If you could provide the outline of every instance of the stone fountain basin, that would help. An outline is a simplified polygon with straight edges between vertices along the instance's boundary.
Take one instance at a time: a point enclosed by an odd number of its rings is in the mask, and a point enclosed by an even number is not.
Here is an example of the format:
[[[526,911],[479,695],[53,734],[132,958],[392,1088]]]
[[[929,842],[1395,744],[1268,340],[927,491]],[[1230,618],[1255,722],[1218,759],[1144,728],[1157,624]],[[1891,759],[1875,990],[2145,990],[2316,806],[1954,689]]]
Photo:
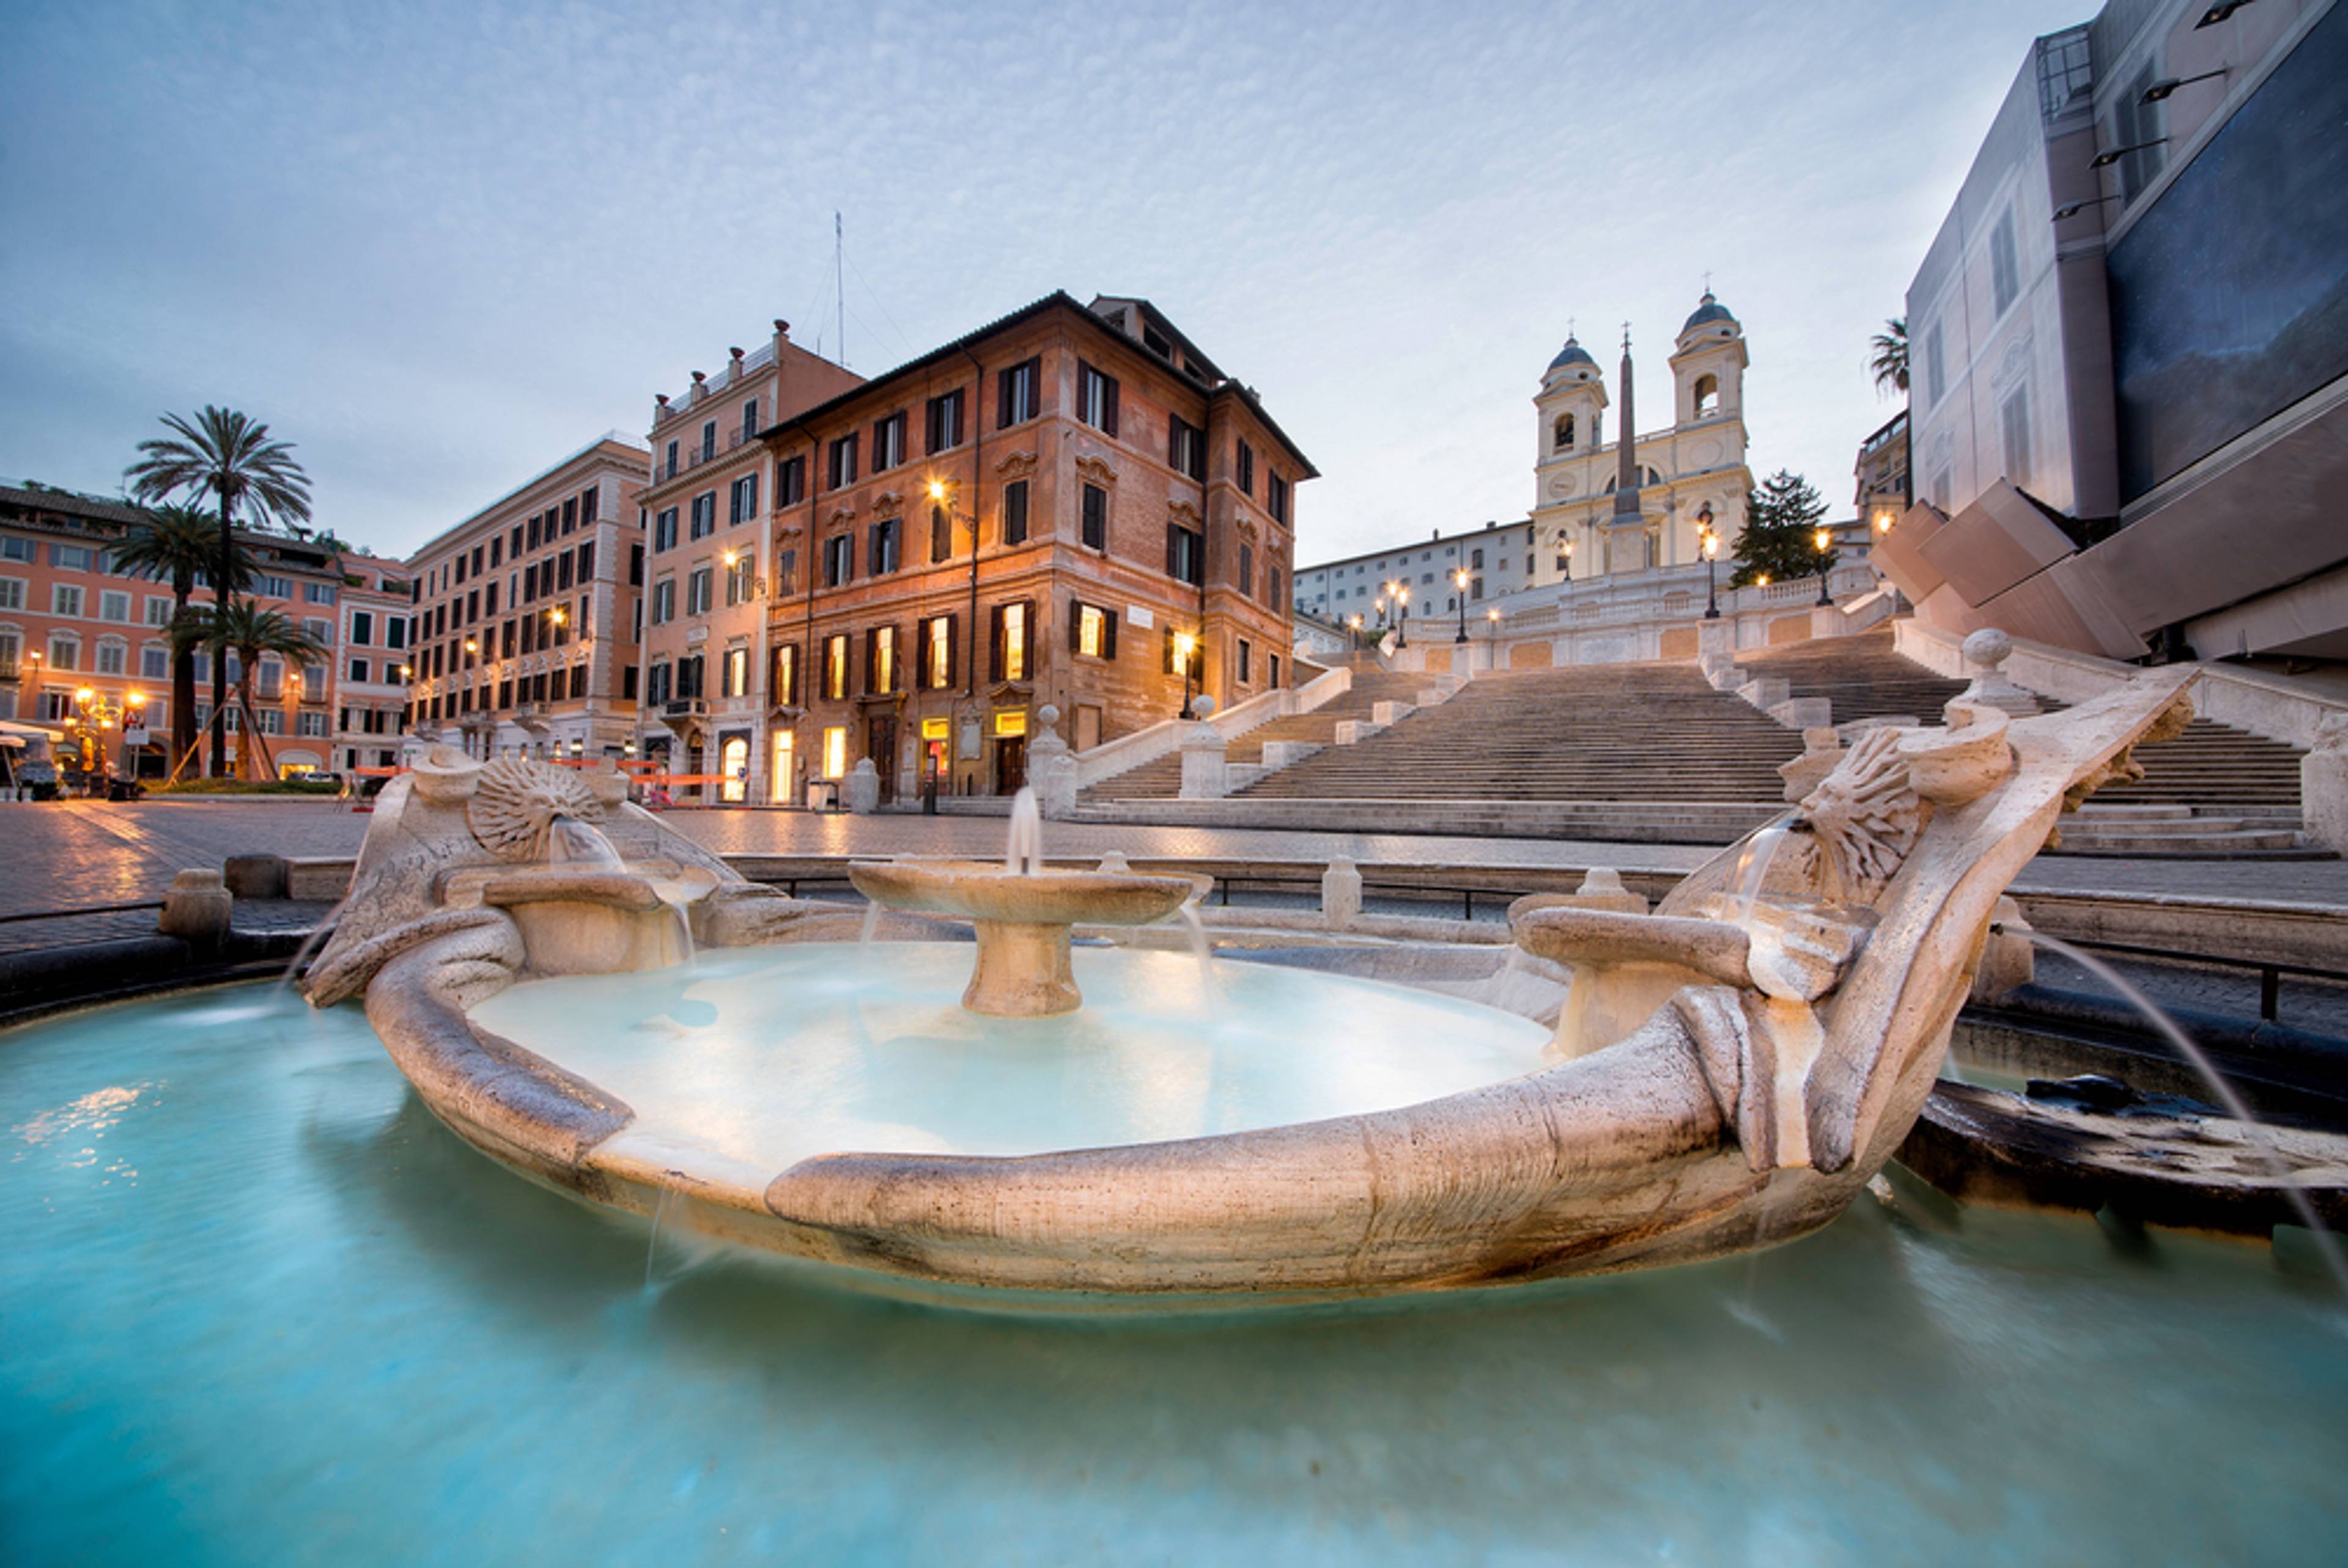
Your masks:
[[[962,860],[851,862],[850,880],[869,899],[902,910],[1014,924],[1144,926],[1171,916],[1196,889],[1191,878],[1086,870],[1016,873],[999,864]]]

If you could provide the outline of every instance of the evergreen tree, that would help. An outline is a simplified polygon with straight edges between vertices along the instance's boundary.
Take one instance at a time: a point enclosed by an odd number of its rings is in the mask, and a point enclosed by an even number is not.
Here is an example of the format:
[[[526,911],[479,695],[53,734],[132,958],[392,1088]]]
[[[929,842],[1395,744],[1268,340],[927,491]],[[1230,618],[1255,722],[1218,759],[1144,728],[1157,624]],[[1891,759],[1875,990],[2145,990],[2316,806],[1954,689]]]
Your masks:
[[[1773,583],[1818,575],[1831,569],[1837,552],[1818,550],[1815,533],[1828,508],[1818,493],[1804,478],[1781,469],[1748,494],[1746,521],[1735,552],[1738,565],[1728,585],[1734,589],[1747,586],[1765,577]]]

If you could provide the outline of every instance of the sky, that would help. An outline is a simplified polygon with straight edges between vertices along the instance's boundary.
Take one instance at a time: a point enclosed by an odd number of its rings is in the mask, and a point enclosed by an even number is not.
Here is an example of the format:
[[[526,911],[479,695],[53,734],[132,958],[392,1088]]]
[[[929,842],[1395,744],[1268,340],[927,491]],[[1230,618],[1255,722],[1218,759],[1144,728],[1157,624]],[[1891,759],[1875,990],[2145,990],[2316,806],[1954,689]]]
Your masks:
[[[871,376],[1053,290],[1148,296],[1225,372],[1250,385],[1323,475],[1298,493],[1301,563],[1523,516],[1532,502],[1538,380],[1572,323],[1612,375],[1628,320],[1648,429],[1666,423],[1670,342],[1710,279],[1746,328],[1751,467],[1804,473],[1845,514],[1857,444],[1895,411],[1866,373],[1869,337],[1893,314],[2033,37],[2090,16],[2090,0],[1840,0],[1748,4],[1050,5],[465,4],[0,3],[0,483],[29,478],[109,496],[162,414],[217,402],[266,421],[313,477],[316,523],[383,555],[402,555],[613,428],[643,440],[653,401],[790,319],[796,343],[841,354],[832,215],[845,227],[845,364]]]

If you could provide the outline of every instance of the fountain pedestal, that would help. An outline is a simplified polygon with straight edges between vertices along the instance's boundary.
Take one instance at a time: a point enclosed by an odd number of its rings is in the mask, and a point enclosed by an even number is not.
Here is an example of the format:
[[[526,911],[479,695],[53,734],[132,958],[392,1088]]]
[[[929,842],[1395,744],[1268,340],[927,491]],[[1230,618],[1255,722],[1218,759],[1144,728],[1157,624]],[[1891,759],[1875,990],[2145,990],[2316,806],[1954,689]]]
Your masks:
[[[1076,1010],[1083,1001],[1071,968],[1070,932],[1075,924],[1132,926],[1151,923],[1172,914],[1194,890],[1189,878],[1098,872],[1050,871],[1022,875],[986,862],[897,862],[851,864],[849,874],[857,888],[875,903],[900,910],[948,916],[971,921],[976,938],[977,958],[962,1002],[967,1010],[993,1017],[1045,1017]]]

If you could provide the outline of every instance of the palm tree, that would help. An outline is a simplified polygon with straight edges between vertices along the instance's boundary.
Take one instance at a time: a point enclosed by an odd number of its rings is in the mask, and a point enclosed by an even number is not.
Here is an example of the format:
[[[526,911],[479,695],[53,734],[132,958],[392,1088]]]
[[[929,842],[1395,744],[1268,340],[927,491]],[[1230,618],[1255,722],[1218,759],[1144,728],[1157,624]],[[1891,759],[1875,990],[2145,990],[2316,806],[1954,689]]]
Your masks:
[[[180,493],[216,497],[219,537],[217,598],[223,610],[232,603],[235,574],[234,518],[240,507],[249,509],[254,521],[291,525],[310,518],[309,480],[287,443],[270,439],[267,425],[239,412],[206,405],[192,422],[167,413],[161,420],[174,435],[141,442],[138,449],[146,456],[125,471],[135,497],[144,502],[160,502]],[[226,649],[213,649],[213,702],[216,715],[226,703]],[[212,773],[225,771],[225,734],[216,731],[212,746]]]
[[[240,773],[249,783],[262,777],[255,762],[267,756],[266,742],[261,732],[252,692],[262,658],[273,655],[291,663],[324,659],[328,647],[281,612],[257,608],[249,599],[216,608],[198,622],[194,639],[211,651],[222,665],[232,651],[238,661],[238,702],[244,717],[247,743],[240,747]]]
[[[201,626],[203,618],[191,610],[191,598],[198,577],[218,569],[219,556],[211,517],[195,507],[169,503],[148,509],[145,518],[111,551],[116,569],[171,585],[174,605],[171,627]],[[175,778],[196,743],[195,705],[196,676],[194,652],[201,635],[192,639],[174,637],[170,705],[172,774]],[[250,557],[240,548],[235,551],[235,588],[248,586]]]
[[[1869,366],[1879,395],[1889,385],[1904,397],[1910,389],[1910,354],[1907,324],[1904,316],[1887,320],[1885,332],[1876,334],[1871,341],[1872,356]]]

